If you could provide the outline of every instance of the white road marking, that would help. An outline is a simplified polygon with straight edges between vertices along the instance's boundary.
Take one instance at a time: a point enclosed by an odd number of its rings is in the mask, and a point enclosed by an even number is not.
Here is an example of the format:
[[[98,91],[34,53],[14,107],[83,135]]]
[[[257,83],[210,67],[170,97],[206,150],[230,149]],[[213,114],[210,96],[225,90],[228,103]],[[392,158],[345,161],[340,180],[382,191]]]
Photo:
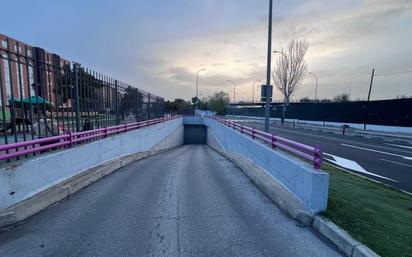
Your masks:
[[[387,144],[390,145],[400,147],[407,148],[408,149],[412,149],[412,146],[399,145],[395,144]]]
[[[353,148],[369,151],[374,152],[385,154],[389,155],[394,156],[400,157],[407,160],[412,160],[412,157],[408,156],[405,156],[397,154],[385,152],[373,149],[366,148],[362,147],[356,146],[346,144],[342,144],[341,142],[341,145]]]
[[[403,166],[410,167],[412,168],[412,165],[410,165],[394,161],[385,159],[380,159],[380,160],[396,164]]]
[[[361,173],[380,178],[388,180],[395,182],[399,182],[396,180],[379,175],[372,173],[367,171],[356,162],[351,160],[347,159],[341,157],[326,153],[323,154],[330,156],[335,160],[329,159],[325,159],[341,167]]]

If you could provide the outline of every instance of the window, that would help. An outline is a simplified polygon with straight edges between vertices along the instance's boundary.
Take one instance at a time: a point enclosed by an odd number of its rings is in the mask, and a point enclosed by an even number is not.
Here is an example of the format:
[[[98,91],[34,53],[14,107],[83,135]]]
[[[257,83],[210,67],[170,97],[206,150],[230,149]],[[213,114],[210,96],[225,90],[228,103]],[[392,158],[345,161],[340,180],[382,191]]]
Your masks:
[[[25,98],[26,96],[26,91],[25,89],[26,85],[24,80],[23,69],[23,64],[20,63],[19,65],[20,71],[20,79],[21,83],[22,97]],[[19,87],[19,91],[20,93],[20,89]]]
[[[10,99],[11,97],[11,87],[10,74],[10,70],[8,61],[7,56],[6,54],[3,54],[3,58],[6,58],[4,59],[3,60],[4,74],[5,78],[6,96],[7,98],[5,99]]]
[[[29,80],[30,90],[30,94],[31,96],[35,96],[36,95],[34,87],[34,72],[33,67],[30,66],[28,67],[29,71]]]
[[[27,50],[27,56],[30,57],[32,56],[32,54],[31,50]]]
[[[7,42],[7,41],[2,40],[1,42],[2,48],[7,49],[7,45],[8,47]]]

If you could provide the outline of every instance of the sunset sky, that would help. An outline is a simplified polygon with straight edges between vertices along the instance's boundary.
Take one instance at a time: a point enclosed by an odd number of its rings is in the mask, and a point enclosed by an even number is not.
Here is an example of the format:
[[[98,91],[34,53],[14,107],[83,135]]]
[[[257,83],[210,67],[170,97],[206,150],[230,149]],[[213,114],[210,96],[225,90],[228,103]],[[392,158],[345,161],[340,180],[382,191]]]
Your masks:
[[[232,98],[233,86],[225,80],[234,80],[237,84],[237,100],[251,101],[253,81],[265,79],[266,60],[268,0],[124,0],[120,1],[102,0],[65,0],[55,1],[3,0],[0,32],[29,44],[42,47],[67,59],[80,62],[85,66],[169,99],[180,97],[187,99],[195,95],[195,72],[201,68],[208,69],[200,75],[200,95],[205,96],[221,90],[230,93]],[[330,98],[339,93],[350,92],[352,99],[366,99],[371,71],[374,67],[377,74],[371,99],[385,99],[405,95],[412,96],[412,0],[347,0],[341,1],[319,0],[287,0],[275,2],[273,28],[273,50],[285,48],[291,39],[304,39],[310,44],[306,59],[309,69],[319,77],[318,98]],[[295,100],[305,96],[314,97],[314,77],[307,76],[294,96]],[[255,97],[260,93],[260,88],[256,87]],[[280,99],[280,93],[276,90],[275,98]]]

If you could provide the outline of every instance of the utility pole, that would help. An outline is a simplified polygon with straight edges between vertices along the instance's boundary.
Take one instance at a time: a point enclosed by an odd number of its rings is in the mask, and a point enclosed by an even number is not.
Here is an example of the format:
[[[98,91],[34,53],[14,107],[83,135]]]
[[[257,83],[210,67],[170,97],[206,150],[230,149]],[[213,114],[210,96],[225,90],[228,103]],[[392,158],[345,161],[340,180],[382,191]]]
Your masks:
[[[270,79],[271,71],[271,61],[272,49],[271,51],[272,45],[272,18],[273,0],[269,0],[269,10],[268,31],[268,39],[267,60],[267,69],[266,86],[266,90],[265,95],[266,93],[265,104],[265,132],[269,132],[269,126],[270,106],[270,91],[271,77]]]
[[[231,80],[228,80],[226,81],[232,83],[234,87],[233,92],[233,103],[234,105],[236,101],[234,100],[236,100],[235,95],[236,83],[235,82]]]
[[[196,110],[198,110],[199,97],[198,96],[198,80],[199,74],[201,71],[205,71],[207,69],[200,69],[197,71],[196,78]]]
[[[368,95],[366,108],[367,109],[368,104],[370,100],[371,93],[373,82],[375,70],[373,67],[370,81],[370,85]],[[366,130],[367,117],[367,113],[365,114],[366,118],[365,116],[364,130]],[[364,110],[366,111],[368,110]]]
[[[255,103],[255,96],[254,98],[255,90],[255,83],[257,82],[261,82],[261,80],[257,80],[253,82],[253,86],[252,97],[252,103]]]
[[[315,94],[314,103],[316,103],[317,99],[317,94],[318,82],[318,78],[316,74],[312,72],[307,73],[310,74],[313,76],[314,76],[316,82],[315,87]]]

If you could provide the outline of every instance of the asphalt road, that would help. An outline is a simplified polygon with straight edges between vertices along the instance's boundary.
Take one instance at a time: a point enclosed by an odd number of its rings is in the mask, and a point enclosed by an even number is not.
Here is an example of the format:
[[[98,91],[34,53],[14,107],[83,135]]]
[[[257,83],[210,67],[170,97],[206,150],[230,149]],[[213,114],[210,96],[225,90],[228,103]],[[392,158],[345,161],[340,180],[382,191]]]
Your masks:
[[[132,164],[81,191],[65,201],[40,213],[24,224],[8,232],[0,234],[0,257],[25,256],[71,256],[195,256],[322,256],[342,256],[331,245],[318,236],[310,229],[297,226],[294,221],[287,217],[263,194],[258,190],[242,172],[231,163],[205,145],[186,145]]]
[[[351,136],[347,136],[301,128],[286,127],[282,127],[279,121],[276,123],[271,123],[270,129],[271,133],[275,133],[280,136],[313,146],[320,146],[324,153],[324,157],[327,162],[351,171],[406,191],[412,192],[412,146],[377,141],[360,137]],[[237,120],[245,125],[259,129],[264,131],[264,125],[263,121],[250,121],[245,120],[241,121]]]

